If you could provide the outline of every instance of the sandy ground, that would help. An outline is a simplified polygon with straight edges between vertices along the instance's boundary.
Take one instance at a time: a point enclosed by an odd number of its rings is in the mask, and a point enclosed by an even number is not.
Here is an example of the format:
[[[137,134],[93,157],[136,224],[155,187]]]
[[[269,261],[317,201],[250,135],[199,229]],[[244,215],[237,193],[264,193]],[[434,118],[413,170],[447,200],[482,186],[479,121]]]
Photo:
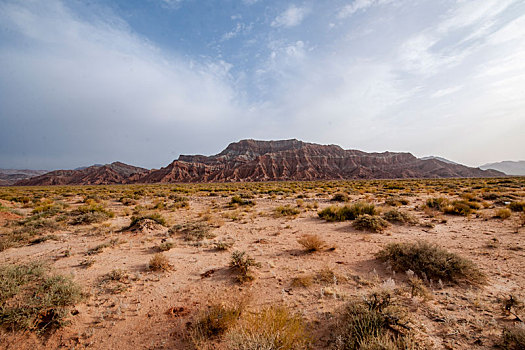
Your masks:
[[[330,333],[326,325],[348,297],[365,294],[374,288],[405,288],[406,274],[393,272],[373,255],[388,243],[421,240],[426,240],[474,261],[488,277],[488,283],[480,287],[431,284],[433,299],[426,301],[414,296],[409,305],[416,329],[435,349],[490,349],[497,341],[503,326],[511,324],[513,317],[503,313],[501,300],[512,294],[523,297],[525,284],[525,228],[519,228],[517,213],[505,220],[491,218],[494,208],[482,209],[469,217],[438,215],[432,218],[416,208],[426,200],[426,195],[410,198],[410,204],[399,208],[412,214],[422,223],[433,222],[433,228],[422,225],[392,225],[384,233],[372,233],[354,230],[349,222],[328,223],[318,218],[316,209],[303,208],[298,216],[276,218],[272,213],[273,208],[284,204],[296,205],[296,199],[255,198],[256,206],[249,208],[228,208],[230,198],[190,196],[190,208],[161,211],[170,226],[204,218],[220,227],[212,229],[216,237],[196,244],[182,240],[177,234],[170,237],[167,226],[148,232],[119,231],[130,223],[130,216],[121,216],[125,207],[117,201],[107,201],[106,205],[120,215],[104,223],[91,226],[70,226],[54,233],[59,240],[49,240],[40,244],[8,249],[0,253],[0,263],[16,263],[40,260],[46,261],[59,273],[72,275],[89,295],[85,301],[77,305],[69,326],[44,336],[27,333],[1,331],[0,349],[17,349],[89,348],[96,349],[185,349],[190,347],[185,339],[186,325],[200,308],[214,301],[247,295],[250,308],[255,309],[269,305],[283,304],[301,313],[312,325],[316,340],[313,348],[324,349]],[[228,266],[233,250],[245,251],[262,265],[255,272],[256,279],[252,283],[238,284]],[[326,285],[316,283],[306,288],[291,287],[292,278],[317,272],[324,268],[332,269],[340,278]],[[155,246],[167,238],[173,239],[174,249],[164,252],[173,268],[166,272],[150,272],[147,264],[156,251]],[[336,250],[306,254],[297,240],[304,234],[317,234]],[[122,269],[130,276],[115,293],[102,277],[116,269]],[[210,243],[223,239],[235,242],[230,251],[216,251]],[[88,249],[111,240],[119,241],[96,255],[86,256]],[[15,214],[1,213],[0,225],[19,217]],[[321,209],[332,204],[327,198],[315,198]],[[81,262],[87,258],[95,260],[91,267],[81,267]],[[78,204],[80,197],[72,197],[68,199],[73,208]],[[30,211],[19,206],[17,210],[26,216]],[[365,195],[352,195],[351,201],[362,199]],[[146,206],[154,203],[149,199],[140,203]],[[314,199],[306,198],[303,204],[313,203]],[[4,200],[3,205],[17,206]],[[201,275],[212,270],[208,278]]]

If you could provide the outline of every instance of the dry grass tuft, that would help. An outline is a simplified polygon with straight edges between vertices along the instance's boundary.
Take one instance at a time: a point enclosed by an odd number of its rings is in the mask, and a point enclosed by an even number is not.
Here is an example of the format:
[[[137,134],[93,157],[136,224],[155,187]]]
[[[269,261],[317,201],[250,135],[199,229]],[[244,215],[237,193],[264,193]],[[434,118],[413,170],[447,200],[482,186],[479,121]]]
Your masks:
[[[237,327],[231,329],[226,336],[226,341],[228,349],[251,350],[293,350],[308,349],[311,338],[307,332],[306,324],[301,316],[294,314],[288,309],[284,307],[269,307],[257,313],[247,315],[241,319]]]
[[[156,253],[150,260],[148,264],[148,266],[149,270],[154,271],[167,271],[171,269],[171,266],[168,259],[164,254],[160,253]]]
[[[317,235],[311,234],[307,234],[309,235],[305,235],[299,239],[298,238],[298,243],[302,245],[308,253],[309,252],[316,252],[322,250],[325,246],[326,248],[326,242],[323,240]]]
[[[359,230],[363,230],[375,232],[381,232],[388,228],[389,224],[386,220],[376,215],[363,214],[356,218],[353,224],[353,227]]]

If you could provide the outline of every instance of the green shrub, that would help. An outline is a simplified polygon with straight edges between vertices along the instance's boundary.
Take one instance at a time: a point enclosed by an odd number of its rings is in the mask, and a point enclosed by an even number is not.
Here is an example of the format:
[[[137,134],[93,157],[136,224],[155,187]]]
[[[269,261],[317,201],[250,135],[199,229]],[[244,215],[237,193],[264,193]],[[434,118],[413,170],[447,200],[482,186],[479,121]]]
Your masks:
[[[366,230],[374,232],[381,232],[385,230],[389,225],[387,221],[376,215],[372,215],[364,214],[357,217],[353,223],[353,227],[359,230]]]
[[[236,251],[232,253],[230,263],[230,267],[233,271],[237,273],[237,280],[242,283],[248,281],[255,279],[251,272],[251,267],[260,267],[261,265],[252,258],[247,255],[245,251]]]
[[[71,280],[71,278],[59,275],[52,275],[47,267],[38,263],[23,265],[0,265],[0,324],[10,329],[36,331],[40,332],[60,327],[66,324],[70,313],[70,308],[82,299],[81,288]]]
[[[323,219],[327,221],[338,221],[355,220],[359,216],[364,214],[373,215],[377,214],[374,204],[362,202],[358,202],[349,206],[347,205],[341,207],[333,206],[328,207],[318,212],[318,216]]]
[[[389,244],[376,255],[380,260],[388,262],[395,270],[403,272],[411,270],[418,275],[436,280],[440,279],[445,282],[455,282],[466,281],[475,283],[484,281],[484,275],[471,261],[461,257],[454,253],[449,252],[432,244],[421,241],[414,243],[395,243]]]
[[[243,199],[239,196],[233,196],[231,199],[229,204],[227,204],[231,207],[236,206],[253,206],[256,204],[255,202],[251,200]]]

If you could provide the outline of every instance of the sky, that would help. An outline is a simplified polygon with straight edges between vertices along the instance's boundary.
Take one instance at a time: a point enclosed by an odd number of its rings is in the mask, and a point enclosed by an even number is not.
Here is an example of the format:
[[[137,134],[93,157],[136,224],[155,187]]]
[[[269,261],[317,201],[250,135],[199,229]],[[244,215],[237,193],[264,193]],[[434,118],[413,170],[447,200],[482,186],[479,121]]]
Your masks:
[[[251,0],[0,0],[0,168],[67,169],[93,164],[120,161],[149,168],[165,166],[182,154],[217,154],[230,143],[247,138],[268,140],[293,139],[371,152],[398,151],[421,156],[436,155],[471,166],[500,161],[525,159],[525,0],[319,0],[315,1]]]

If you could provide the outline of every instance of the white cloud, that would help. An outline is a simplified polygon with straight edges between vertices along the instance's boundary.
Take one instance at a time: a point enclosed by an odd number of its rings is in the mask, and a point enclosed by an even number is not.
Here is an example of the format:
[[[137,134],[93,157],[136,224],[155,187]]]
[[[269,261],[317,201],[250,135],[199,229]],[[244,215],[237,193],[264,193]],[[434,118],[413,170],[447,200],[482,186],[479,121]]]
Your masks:
[[[309,12],[306,7],[298,7],[292,4],[290,7],[274,19],[271,24],[272,27],[293,27],[299,25],[304,19]]]
[[[353,2],[341,8],[337,14],[338,19],[342,19],[347,18],[359,11],[365,11],[369,8],[380,5],[387,4],[394,0],[354,0]]]

